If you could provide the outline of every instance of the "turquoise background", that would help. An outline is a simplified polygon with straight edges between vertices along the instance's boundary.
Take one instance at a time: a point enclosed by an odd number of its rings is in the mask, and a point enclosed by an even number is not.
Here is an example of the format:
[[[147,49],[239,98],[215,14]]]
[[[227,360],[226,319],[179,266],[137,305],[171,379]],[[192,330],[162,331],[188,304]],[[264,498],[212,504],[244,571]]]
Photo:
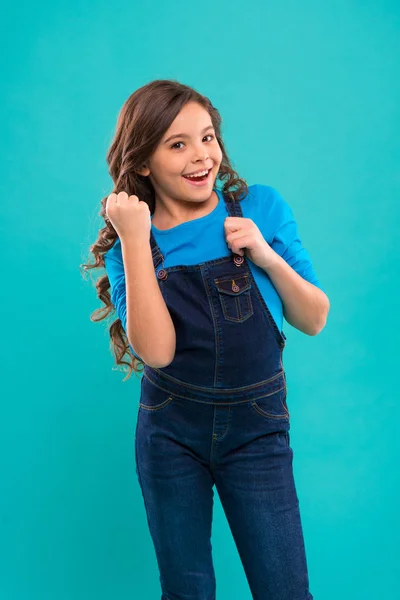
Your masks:
[[[105,2],[11,3],[3,14],[1,120],[2,252],[2,393],[0,431],[0,600],[98,600],[159,599],[161,594],[155,557],[134,464],[134,441],[140,382],[134,375],[123,385],[124,374],[115,370],[106,322],[92,323],[89,316],[100,305],[90,279],[84,280],[79,269],[103,224],[98,216],[101,198],[113,190],[104,157],[114,134],[117,115],[124,101],[137,88],[155,78],[174,78],[209,96],[222,115],[224,139],[235,169],[249,182],[273,185],[293,208],[302,240],[332,304],[326,327],[317,337],[308,337],[284,322],[287,344],[284,355],[288,385],[294,467],[304,529],[311,589],[315,600],[398,599],[399,478],[398,391],[399,290],[400,158],[400,5],[395,1],[281,2],[228,1],[196,6],[186,2]],[[212,542],[219,600],[252,599],[229,527],[216,494]]]

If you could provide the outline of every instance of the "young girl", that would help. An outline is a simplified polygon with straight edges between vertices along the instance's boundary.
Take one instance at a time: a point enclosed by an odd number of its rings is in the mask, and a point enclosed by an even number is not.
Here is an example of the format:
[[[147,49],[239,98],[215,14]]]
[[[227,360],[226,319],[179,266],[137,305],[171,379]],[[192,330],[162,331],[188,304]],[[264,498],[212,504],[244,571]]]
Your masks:
[[[117,364],[144,365],[135,440],[136,469],[160,572],[162,600],[215,600],[216,587],[211,540],[214,484],[226,515],[253,596],[259,600],[311,600],[301,521],[292,467],[293,451],[290,445],[286,379],[282,358],[286,337],[282,330],[282,317],[308,335],[316,335],[325,325],[330,303],[316,277],[307,251],[301,245],[292,211],[274,188],[261,184],[247,185],[231,167],[221,136],[221,116],[209,100],[191,88],[172,80],[155,80],[137,90],[127,99],[119,115],[116,134],[106,159],[116,188],[101,204],[105,226],[92,250],[98,266],[105,266],[107,275],[97,282],[97,291],[109,312],[115,308],[119,318],[110,327]],[[217,181],[225,181],[222,190],[216,187]],[[128,353],[133,363],[121,360]]]

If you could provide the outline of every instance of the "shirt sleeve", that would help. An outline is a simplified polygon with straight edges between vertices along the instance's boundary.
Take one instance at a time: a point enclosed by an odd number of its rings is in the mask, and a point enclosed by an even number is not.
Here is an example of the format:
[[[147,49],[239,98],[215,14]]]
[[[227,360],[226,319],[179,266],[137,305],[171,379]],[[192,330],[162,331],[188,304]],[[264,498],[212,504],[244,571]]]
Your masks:
[[[126,295],[125,274],[122,257],[118,242],[118,239],[114,246],[104,255],[105,269],[110,282],[111,290],[111,300],[116,310],[117,316],[121,321],[123,329],[126,333]],[[128,342],[132,352],[138,359],[143,360],[134,350],[130,343]]]
[[[274,229],[271,247],[302,277],[325,292],[314,270],[312,262],[309,253],[303,245],[299,235],[298,227],[292,210],[288,203],[282,197],[278,191],[271,187],[273,193],[272,206],[272,210],[274,218]]]

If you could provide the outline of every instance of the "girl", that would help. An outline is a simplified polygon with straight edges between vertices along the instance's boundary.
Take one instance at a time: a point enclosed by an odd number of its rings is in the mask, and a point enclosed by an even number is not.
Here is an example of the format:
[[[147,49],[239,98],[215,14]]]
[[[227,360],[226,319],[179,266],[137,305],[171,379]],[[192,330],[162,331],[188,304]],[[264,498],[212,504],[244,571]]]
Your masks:
[[[97,283],[98,296],[106,304],[107,314],[101,309],[103,319],[114,307],[119,318],[109,327],[117,364],[128,364],[131,372],[144,365],[135,439],[136,470],[158,563],[163,600],[213,600],[217,594],[211,543],[213,500],[215,484],[241,559],[253,598],[260,600],[311,600],[299,505],[292,470],[293,451],[290,445],[286,379],[282,358],[286,337],[282,330],[282,318],[309,335],[316,335],[325,325],[330,303],[315,275],[308,253],[302,246],[291,209],[274,188],[261,184],[247,185],[232,168],[221,137],[221,116],[208,99],[189,87],[172,80],[155,80],[135,91],[124,104],[118,118],[116,134],[107,156],[115,191],[102,200],[101,214],[106,224],[92,250],[97,262],[85,268],[105,266],[106,274]],[[216,181],[225,181],[222,189],[216,188]],[[133,362],[122,360],[127,353]]]

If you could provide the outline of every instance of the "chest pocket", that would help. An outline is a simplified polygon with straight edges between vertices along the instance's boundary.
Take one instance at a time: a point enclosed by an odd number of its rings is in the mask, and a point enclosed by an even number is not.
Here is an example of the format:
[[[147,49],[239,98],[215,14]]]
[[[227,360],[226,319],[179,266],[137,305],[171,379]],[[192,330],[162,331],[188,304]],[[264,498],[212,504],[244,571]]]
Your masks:
[[[228,277],[219,277],[214,279],[215,284],[217,289],[224,317],[226,320],[240,323],[244,321],[253,314],[253,308],[250,290],[251,284],[247,274]]]

